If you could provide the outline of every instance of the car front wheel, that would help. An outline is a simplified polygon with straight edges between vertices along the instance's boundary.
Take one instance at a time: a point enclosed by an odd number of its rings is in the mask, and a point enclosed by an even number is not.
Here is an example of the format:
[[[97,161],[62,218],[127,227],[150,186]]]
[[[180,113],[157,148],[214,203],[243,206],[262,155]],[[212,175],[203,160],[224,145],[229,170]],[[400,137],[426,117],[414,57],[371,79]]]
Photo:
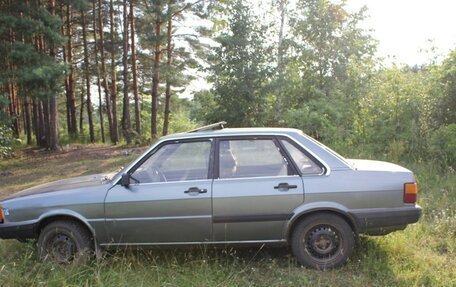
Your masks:
[[[291,242],[292,251],[297,259],[298,263],[304,266],[315,269],[324,270],[338,267],[344,264],[348,259],[352,253],[354,245],[354,235],[352,230],[348,223],[343,219],[336,215],[328,213],[319,213],[307,217],[298,224],[292,233]]]
[[[41,260],[49,260],[49,261],[61,264],[70,263],[76,261],[86,261],[93,255],[93,240],[91,235],[87,228],[78,222],[66,220],[59,220],[50,223],[43,228],[38,239],[38,253]]]

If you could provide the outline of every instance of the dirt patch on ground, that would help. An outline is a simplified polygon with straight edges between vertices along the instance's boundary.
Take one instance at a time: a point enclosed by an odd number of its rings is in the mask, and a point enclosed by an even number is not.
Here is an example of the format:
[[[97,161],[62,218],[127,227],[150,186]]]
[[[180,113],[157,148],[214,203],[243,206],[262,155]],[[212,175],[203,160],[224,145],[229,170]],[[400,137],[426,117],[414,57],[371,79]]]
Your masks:
[[[19,158],[26,158],[30,159],[32,158],[39,159],[76,158],[80,159],[96,157],[97,158],[107,158],[121,155],[126,156],[130,155],[134,153],[140,153],[144,151],[147,147],[137,147],[131,148],[120,146],[89,145],[64,145],[59,151],[53,152],[48,151],[43,149],[31,148],[25,148],[18,151]]]

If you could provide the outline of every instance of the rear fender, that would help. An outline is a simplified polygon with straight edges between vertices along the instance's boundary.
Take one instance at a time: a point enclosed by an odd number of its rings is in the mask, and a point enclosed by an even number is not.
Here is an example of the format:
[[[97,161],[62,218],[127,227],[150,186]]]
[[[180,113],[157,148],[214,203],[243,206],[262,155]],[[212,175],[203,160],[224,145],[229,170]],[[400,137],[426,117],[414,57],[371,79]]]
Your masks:
[[[358,231],[357,221],[351,216],[347,207],[338,203],[332,202],[314,202],[310,203],[301,205],[294,210],[290,219],[284,228],[284,233],[283,231],[284,238],[288,239],[296,223],[303,219],[307,215],[312,213],[313,214],[317,212],[327,212],[334,213],[339,215],[347,221],[350,225],[355,233],[359,232]]]

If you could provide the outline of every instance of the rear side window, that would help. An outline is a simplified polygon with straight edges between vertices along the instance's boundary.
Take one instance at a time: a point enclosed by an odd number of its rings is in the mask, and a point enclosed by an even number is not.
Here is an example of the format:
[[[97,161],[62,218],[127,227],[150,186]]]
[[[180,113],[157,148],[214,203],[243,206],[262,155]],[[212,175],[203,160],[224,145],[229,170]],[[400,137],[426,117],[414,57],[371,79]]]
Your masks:
[[[219,178],[238,178],[253,177],[276,176],[287,176],[289,168],[286,160],[272,139],[241,139],[239,140],[221,140],[219,148],[220,152],[219,157]]]
[[[288,141],[281,138],[281,142],[284,147],[288,152],[295,163],[297,167],[301,172],[303,175],[310,174],[319,174],[323,173],[323,168],[321,167],[310,158],[302,151],[297,147]]]

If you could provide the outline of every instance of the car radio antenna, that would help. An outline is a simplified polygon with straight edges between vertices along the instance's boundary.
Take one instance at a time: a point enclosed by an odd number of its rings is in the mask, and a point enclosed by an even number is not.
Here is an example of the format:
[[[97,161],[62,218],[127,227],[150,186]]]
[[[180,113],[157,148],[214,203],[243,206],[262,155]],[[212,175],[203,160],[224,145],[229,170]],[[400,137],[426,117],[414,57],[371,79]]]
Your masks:
[[[188,133],[191,133],[205,131],[214,130],[223,129],[224,127],[227,123],[226,121],[221,121],[216,123],[204,126],[188,131]]]

